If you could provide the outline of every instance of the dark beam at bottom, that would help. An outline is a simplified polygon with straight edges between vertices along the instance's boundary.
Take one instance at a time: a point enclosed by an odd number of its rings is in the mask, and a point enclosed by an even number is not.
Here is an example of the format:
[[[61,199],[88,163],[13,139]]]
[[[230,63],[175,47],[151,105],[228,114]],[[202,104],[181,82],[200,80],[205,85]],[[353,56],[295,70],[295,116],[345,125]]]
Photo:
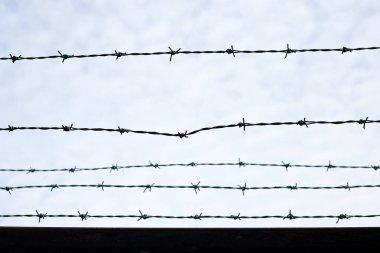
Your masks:
[[[325,249],[380,249],[380,228],[261,228],[257,229],[235,228],[225,228],[217,229],[207,228],[203,229],[193,228],[45,228],[23,227],[0,227],[0,252],[90,252],[137,252],[141,253],[160,252],[249,252],[255,250],[267,250],[271,249],[286,250],[319,251]]]

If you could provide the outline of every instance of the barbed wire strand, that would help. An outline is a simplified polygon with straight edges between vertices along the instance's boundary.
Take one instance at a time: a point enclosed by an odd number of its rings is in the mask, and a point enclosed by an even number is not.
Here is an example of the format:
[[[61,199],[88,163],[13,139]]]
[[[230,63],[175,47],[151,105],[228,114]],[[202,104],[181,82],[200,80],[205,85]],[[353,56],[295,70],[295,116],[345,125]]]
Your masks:
[[[75,166],[71,168],[49,169],[38,169],[34,168],[24,169],[10,169],[0,168],[0,172],[26,172],[27,174],[31,173],[44,172],[67,172],[72,173],[82,171],[94,171],[109,170],[110,174],[113,171],[117,171],[121,169],[138,168],[155,168],[159,169],[165,167],[186,167],[209,166],[236,166],[243,167],[247,166],[270,167],[284,167],[288,172],[288,168],[326,168],[326,172],[332,169],[370,169],[376,171],[380,169],[380,165],[336,165],[331,163],[331,161],[327,164],[323,165],[301,164],[291,164],[290,162],[274,163],[264,163],[244,162],[239,159],[238,162],[220,162],[216,163],[206,162],[174,163],[161,164],[149,162],[148,164],[136,165],[127,165],[121,166],[114,164],[111,166],[102,167],[82,168],[78,168]]]
[[[196,130],[173,133],[155,131],[135,130],[120,127],[116,128],[98,128],[78,127],[74,127],[73,124],[69,125],[63,125],[60,127],[50,127],[14,126],[8,125],[8,127],[0,128],[0,131],[4,131],[11,132],[18,130],[40,130],[44,131],[51,130],[61,130],[65,132],[79,131],[112,132],[116,132],[121,134],[128,133],[142,134],[157,135],[173,137],[186,138],[190,136],[201,132],[219,129],[230,128],[239,128],[243,127],[244,132],[246,127],[261,126],[288,126],[292,125],[305,126],[308,128],[311,125],[331,125],[354,124],[358,124],[363,125],[364,130],[367,124],[376,123],[380,123],[380,120],[371,120],[366,117],[365,119],[353,120],[325,121],[326,120],[318,121],[311,121],[304,119],[296,121],[291,122],[269,122],[251,123],[247,123],[243,117],[243,121],[235,124],[222,125],[218,125],[209,127],[204,127]]]
[[[36,210],[36,214],[0,214],[0,218],[19,218],[23,217],[28,218],[38,218],[39,222],[44,219],[49,218],[79,218],[83,221],[89,218],[137,218],[137,221],[155,218],[156,219],[192,219],[196,220],[209,219],[231,219],[235,220],[252,219],[280,219],[284,220],[289,219],[289,220],[300,219],[336,219],[336,223],[343,219],[360,218],[376,218],[380,217],[380,214],[371,214],[363,215],[351,214],[327,215],[296,215],[292,214],[291,209],[287,215],[271,215],[251,216],[241,215],[241,213],[233,215],[205,215],[201,213],[193,215],[184,216],[176,215],[150,215],[146,214],[139,210],[139,214],[115,215],[92,215],[87,212],[86,213],[76,212],[79,214],[53,214],[43,213]]]
[[[374,50],[379,50],[380,48],[379,46],[367,47],[363,47],[349,48],[344,46],[340,48],[322,48],[302,49],[298,49],[290,48],[288,43],[286,49],[274,50],[276,49],[262,50],[236,50],[232,44],[230,48],[223,50],[205,50],[185,51],[180,49],[174,50],[170,47],[168,47],[169,51],[151,52],[135,52],[131,53],[123,52],[115,50],[115,51],[111,53],[89,54],[69,54],[61,53],[58,49],[58,54],[54,55],[44,56],[26,56],[10,54],[6,57],[0,57],[0,60],[6,61],[10,61],[14,64],[16,61],[27,60],[33,60],[56,59],[62,59],[62,63],[69,59],[78,58],[112,57],[116,57],[116,60],[123,57],[136,56],[145,56],[170,55],[169,60],[172,62],[173,56],[183,54],[187,55],[192,54],[230,54],[234,57],[238,54],[253,54],[276,53],[285,54],[284,58],[286,59],[289,54],[298,53],[304,53],[308,52],[312,53],[323,52],[338,52],[342,54],[349,52],[351,53],[355,51]]]
[[[277,190],[281,189],[296,190],[332,190],[341,189],[348,190],[360,188],[380,188],[380,185],[373,185],[369,184],[361,185],[350,185],[347,181],[347,183],[343,185],[331,186],[300,186],[296,183],[295,185],[277,186],[254,186],[250,187],[245,183],[244,185],[230,186],[223,186],[200,185],[200,181],[196,184],[190,183],[190,185],[156,185],[155,183],[149,184],[130,185],[108,184],[104,184],[104,180],[102,183],[94,184],[59,184],[37,185],[11,186],[4,186],[0,187],[0,191],[1,190],[7,191],[10,195],[12,190],[31,189],[35,189],[48,188],[51,192],[55,189],[68,188],[100,188],[103,192],[105,188],[142,188],[144,193],[148,190],[150,191],[154,188],[163,189],[193,189],[197,195],[201,189],[228,190],[240,190],[244,196],[245,191],[252,190]]]

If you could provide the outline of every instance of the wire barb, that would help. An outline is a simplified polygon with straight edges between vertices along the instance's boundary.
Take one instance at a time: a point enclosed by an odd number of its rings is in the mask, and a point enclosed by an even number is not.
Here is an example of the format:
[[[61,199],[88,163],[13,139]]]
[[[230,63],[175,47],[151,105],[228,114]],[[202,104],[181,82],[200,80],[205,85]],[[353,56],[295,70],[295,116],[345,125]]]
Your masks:
[[[140,215],[138,220],[139,222],[142,218],[144,220],[150,218],[147,214],[143,214],[141,210],[139,210]]]
[[[193,166],[194,167],[198,165],[194,162],[190,162],[192,163],[187,164],[187,166]]]
[[[241,167],[245,167],[246,164],[242,161],[241,161],[240,157],[238,160],[238,164],[239,168]]]
[[[194,190],[197,195],[197,191],[200,191],[200,187],[199,186],[200,182],[199,182],[196,184],[191,183],[191,186]]]
[[[240,213],[237,214],[239,215],[231,215],[231,218],[235,220],[241,220]]]
[[[292,219],[296,219],[296,215],[295,217],[291,212],[291,211],[290,209],[288,215],[283,217],[283,220],[287,219],[292,220]]]
[[[61,59],[62,57],[62,63],[66,60],[75,56],[73,55],[62,54],[58,49],[58,54],[59,52]]]
[[[71,126],[66,126],[62,125],[62,130],[66,132],[68,132],[72,130],[73,130],[73,124],[69,125]]]
[[[51,191],[53,191],[53,189],[58,188],[60,187],[56,184],[53,184],[49,187],[51,187]]]
[[[289,54],[298,52],[296,51],[298,50],[294,50],[289,47],[289,44],[287,44],[286,54],[285,55],[284,59],[286,59],[288,55]]]
[[[170,47],[168,47],[170,51],[170,63],[172,61],[172,57],[177,54],[179,54],[179,51],[182,49],[180,48],[177,50],[172,50],[172,48]]]
[[[302,126],[306,126],[308,129],[308,125],[306,119],[304,118],[303,120],[299,120],[297,123],[297,125]]]
[[[298,188],[297,183],[293,186],[287,186],[287,188],[289,188],[291,190],[298,190]]]
[[[336,166],[332,165],[330,160],[329,159],[329,163],[326,167],[326,170],[327,172],[331,169],[335,167]]]
[[[36,169],[35,169],[31,167],[30,168],[27,172],[27,174],[36,172]]]
[[[349,219],[350,217],[346,214],[340,214],[337,218],[336,224],[338,224],[339,221],[345,219]]]
[[[187,131],[187,130],[183,133],[178,132],[178,137],[182,138],[180,139],[184,138],[188,138]]]
[[[126,53],[118,52],[116,49],[115,52],[116,60],[118,60],[118,58],[119,58],[126,55]]]
[[[22,59],[22,55],[16,56],[15,56],[11,54],[10,55],[9,53],[10,57],[9,59],[13,62],[11,63],[15,63],[17,60],[21,60]]]
[[[351,186],[350,188],[348,181],[346,185],[342,185],[342,189],[343,188],[347,190],[347,188],[350,192],[351,188]]]
[[[47,217],[47,213],[39,213],[36,209],[37,217],[39,218],[39,222],[40,224],[41,219],[45,219]]]
[[[69,173],[74,173],[76,170],[76,166],[73,167],[75,168],[71,168],[67,171],[69,171]]]
[[[343,46],[342,50],[342,54],[347,53],[345,52],[349,52],[352,53],[352,49],[348,48]]]
[[[8,131],[11,132],[17,129],[13,126],[9,125],[8,126]]]
[[[292,167],[290,163],[284,163],[282,160],[282,166],[285,167],[285,168],[288,173],[288,168],[291,167]]]
[[[243,127],[244,132],[245,131],[246,125],[244,117],[243,116],[242,122],[239,122],[238,125],[239,128]]]
[[[145,193],[147,189],[148,190],[151,192],[151,190],[154,185],[154,183],[150,184],[147,184],[145,187],[145,188],[143,192]]]
[[[230,46],[232,47],[224,51],[228,54],[232,54],[234,58],[235,56],[235,52],[237,52],[237,50],[234,50],[233,45]]]
[[[160,169],[159,165],[157,163],[153,164],[150,160],[149,162],[149,166],[152,167]]]
[[[13,188],[11,187],[6,186],[6,187],[1,188],[6,191],[7,191],[10,195],[12,190],[13,192]]]
[[[368,117],[365,118],[367,119],[362,120],[364,119],[360,119],[358,123],[361,124],[363,124],[363,129],[365,129],[366,124],[368,121]]]
[[[117,164],[113,164],[110,168],[110,173],[113,171],[118,171],[119,169],[118,165]]]
[[[244,186],[242,186],[238,185],[238,190],[239,188],[242,192],[243,196],[245,196],[245,191],[249,189],[249,187],[248,189],[246,184],[245,182]]]
[[[77,215],[81,218],[82,222],[83,220],[87,220],[88,216],[89,218],[88,211],[84,214],[81,214],[78,210],[78,214],[80,215]]]
[[[200,215],[197,214],[191,217],[194,219],[197,220],[201,220],[202,216],[202,213],[198,214]]]
[[[123,128],[122,129],[119,125],[118,128],[118,130],[122,136],[123,133],[129,133],[129,131],[127,129]]]
[[[97,188],[101,188],[103,192],[104,190],[104,182],[103,180],[101,184],[98,183],[97,186]]]

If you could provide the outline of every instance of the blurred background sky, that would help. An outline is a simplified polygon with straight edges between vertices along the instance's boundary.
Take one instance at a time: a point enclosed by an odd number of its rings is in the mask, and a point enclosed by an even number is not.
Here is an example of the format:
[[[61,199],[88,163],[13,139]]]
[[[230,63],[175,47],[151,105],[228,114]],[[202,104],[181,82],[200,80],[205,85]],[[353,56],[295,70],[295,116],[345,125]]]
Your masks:
[[[295,53],[285,59],[283,54],[203,55],[176,55],[170,63],[168,55],[144,57],[69,59],[63,63],[58,59],[12,62],[0,61],[0,126],[57,126],[73,124],[77,127],[124,127],[134,129],[181,132],[207,126],[240,122],[243,117],[249,122],[296,121],[304,118],[314,120],[380,119],[378,96],[380,90],[379,51],[362,51],[350,53]],[[370,1],[241,1],[73,1],[1,0],[0,5],[0,55],[4,58],[10,54],[28,56],[57,54],[57,50],[67,54],[87,54],[94,53],[167,51],[168,46],[185,50],[224,50],[233,45],[235,49],[285,49],[288,42],[293,49],[380,46],[380,1]],[[326,164],[379,165],[379,126],[370,123],[364,131],[360,124],[334,126],[315,125],[308,127],[290,126],[219,130],[201,133],[184,139],[156,136],[112,133],[47,131],[0,132],[0,168],[53,168],[92,167],[155,163],[222,162],[237,162],[239,158],[244,162]],[[34,189],[9,192],[0,191],[0,214],[45,212],[49,214],[87,212],[91,214],[138,214],[138,210],[154,215],[236,214],[247,215],[286,215],[291,208],[293,215],[380,214],[380,205],[376,198],[380,189],[325,190],[313,191],[299,190],[247,191],[244,196],[238,191],[220,191],[203,189],[196,195],[192,189],[178,190],[153,189],[144,193],[142,189],[56,189]],[[186,167],[126,169],[110,173],[106,171],[69,173],[0,173],[0,187],[33,184],[98,184],[161,184],[186,185],[200,181],[201,185],[254,186],[295,185],[299,186],[361,184],[379,184],[380,173],[373,170],[337,170],[290,168],[287,173],[284,168],[227,166],[223,167]],[[0,219],[0,226],[24,226],[201,227],[380,226],[380,219],[358,219],[342,220],[337,225],[335,219],[311,220],[183,220],[89,219],[83,222],[78,218],[66,219],[48,218],[39,223],[37,218]]]

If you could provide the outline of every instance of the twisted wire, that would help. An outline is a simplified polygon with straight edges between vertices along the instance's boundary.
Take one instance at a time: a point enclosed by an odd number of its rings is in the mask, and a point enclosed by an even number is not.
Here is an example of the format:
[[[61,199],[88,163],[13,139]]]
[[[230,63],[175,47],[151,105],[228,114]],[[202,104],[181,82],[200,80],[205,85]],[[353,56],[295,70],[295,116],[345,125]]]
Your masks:
[[[29,60],[60,59],[62,59],[62,63],[69,59],[76,58],[114,57],[117,60],[122,57],[135,56],[146,56],[169,55],[169,60],[172,62],[173,56],[182,54],[186,55],[193,54],[228,54],[234,57],[238,54],[253,54],[276,53],[285,54],[284,58],[287,58],[289,54],[300,53],[334,52],[338,52],[342,54],[349,52],[351,53],[355,51],[374,50],[379,50],[380,48],[379,46],[367,47],[363,47],[349,48],[344,46],[340,48],[322,48],[302,49],[298,49],[290,48],[288,43],[286,49],[281,49],[277,50],[273,49],[265,50],[240,50],[234,49],[233,44],[230,48],[223,50],[203,50],[185,51],[180,49],[174,50],[170,47],[168,47],[169,51],[151,52],[136,52],[128,53],[115,50],[114,52],[110,53],[86,54],[69,54],[61,53],[58,49],[58,54],[53,55],[41,56],[26,56],[10,54],[6,57],[0,57],[0,60],[6,61],[10,61],[14,64],[16,61]]]
[[[1,190],[7,191],[10,195],[12,190],[30,189],[34,189],[49,188],[52,192],[54,189],[69,188],[99,188],[104,191],[104,188],[140,188],[144,189],[143,192],[150,191],[154,188],[163,189],[193,189],[197,195],[201,189],[228,190],[237,190],[242,191],[243,196],[246,190],[277,190],[281,189],[296,190],[332,190],[341,189],[348,190],[360,188],[380,188],[380,185],[373,185],[369,184],[361,185],[349,185],[348,181],[345,185],[330,186],[300,186],[296,183],[295,185],[271,186],[253,186],[249,187],[246,183],[243,185],[232,186],[208,185],[200,185],[200,181],[196,184],[190,183],[190,185],[156,185],[155,183],[149,184],[128,185],[112,184],[104,184],[104,180],[102,183],[94,184],[59,184],[37,185],[9,186],[1,186],[0,189]]]
[[[109,170],[109,172],[116,171],[120,169],[139,168],[156,168],[158,169],[166,167],[186,167],[209,166],[236,166],[243,167],[247,166],[270,167],[282,167],[288,170],[288,168],[324,168],[328,171],[332,169],[371,169],[377,171],[380,167],[379,165],[334,165],[331,162],[330,160],[328,164],[312,165],[314,164],[294,164],[282,162],[283,163],[264,163],[244,162],[240,160],[237,162],[219,162],[215,163],[209,162],[201,162],[179,163],[163,163],[161,164],[149,162],[148,164],[134,165],[128,165],[122,166],[115,164],[111,166],[100,167],[82,168],[75,167],[71,168],[49,169],[40,169],[36,168],[22,169],[12,169],[0,168],[0,172],[24,172],[28,173],[47,172],[67,172],[72,173],[82,171],[96,171]]]
[[[89,218],[137,218],[137,221],[155,218],[156,219],[192,219],[196,220],[209,219],[231,219],[235,220],[252,219],[280,219],[284,220],[289,219],[289,220],[300,219],[336,219],[336,223],[343,219],[360,218],[376,218],[380,217],[380,214],[351,214],[327,215],[296,215],[292,214],[291,209],[287,215],[271,215],[251,216],[241,215],[240,213],[231,215],[205,215],[202,213],[191,215],[184,216],[180,215],[150,215],[146,214],[139,210],[139,214],[102,215],[92,215],[87,212],[86,213],[76,212],[79,214],[54,214],[42,213],[36,210],[36,214],[0,214],[0,218],[19,218],[23,217],[28,218],[38,218],[39,222],[43,219],[50,218],[79,218],[83,221]]]
[[[116,128],[102,128],[74,127],[73,124],[69,125],[63,125],[59,127],[50,127],[18,126],[11,126],[0,128],[0,131],[4,131],[11,132],[18,130],[40,130],[44,131],[53,130],[60,130],[65,132],[80,131],[110,132],[114,132],[122,134],[127,133],[144,134],[165,136],[172,137],[187,138],[190,136],[201,132],[219,129],[230,128],[239,128],[243,127],[244,132],[246,127],[261,126],[288,126],[292,125],[305,126],[308,128],[311,125],[331,125],[354,124],[358,124],[363,125],[364,130],[367,124],[376,123],[380,123],[380,120],[371,120],[366,117],[365,119],[353,120],[348,120],[328,121],[324,120],[318,121],[313,121],[304,119],[296,121],[282,122],[269,122],[251,123],[247,123],[244,118],[242,122],[234,123],[236,124],[218,125],[209,127],[205,127],[191,131],[187,131],[174,133],[154,131],[138,130],[134,130],[120,127]]]

